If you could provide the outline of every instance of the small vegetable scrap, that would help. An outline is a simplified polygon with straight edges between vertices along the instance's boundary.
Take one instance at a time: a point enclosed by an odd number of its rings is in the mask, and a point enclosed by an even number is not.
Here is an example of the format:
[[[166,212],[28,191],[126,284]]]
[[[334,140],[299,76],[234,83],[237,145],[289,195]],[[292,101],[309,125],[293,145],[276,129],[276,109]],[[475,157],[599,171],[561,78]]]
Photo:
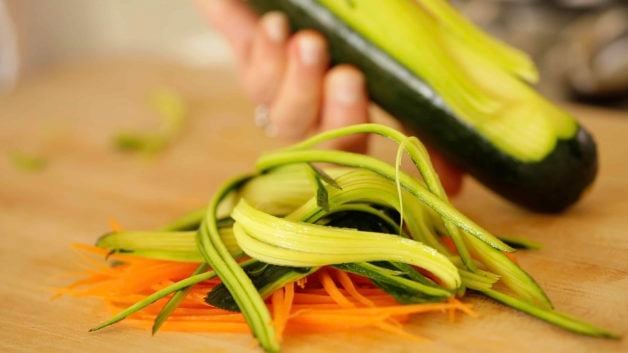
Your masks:
[[[159,115],[160,119],[159,129],[155,132],[144,133],[134,132],[122,132],[117,134],[114,139],[114,143],[117,149],[124,151],[145,153],[150,155],[158,152],[162,150],[175,140],[179,135],[188,113],[188,109],[182,97],[176,91],[166,88],[161,88],[154,91],[150,96],[149,103],[152,109]]]
[[[226,332],[251,332],[267,352],[278,352],[284,335],[373,327],[410,338],[418,338],[401,327],[414,314],[441,312],[452,317],[458,312],[475,317],[471,304],[460,301],[469,292],[480,293],[508,306],[575,333],[597,337],[618,338],[614,333],[556,311],[544,291],[513,259],[513,248],[465,216],[450,204],[424,147],[419,140],[382,125],[362,124],[321,133],[291,147],[264,155],[257,160],[255,172],[230,180],[217,191],[206,208],[194,211],[158,230],[140,231],[115,230],[99,238],[95,246],[80,245],[81,250],[106,257],[109,267],[97,261],[86,277],[61,290],[59,294],[98,297],[117,313],[92,329],[99,330],[124,319],[138,326],[181,331]],[[399,144],[395,166],[363,154],[317,149],[318,144],[355,134],[378,134]],[[400,169],[403,153],[410,157],[421,177],[414,177]],[[506,242],[525,248],[537,246],[520,238],[509,238]]]
[[[9,154],[9,158],[14,167],[18,169],[27,172],[39,172],[43,170],[47,167],[48,163],[47,159],[41,156],[27,153],[19,151],[16,151]]]

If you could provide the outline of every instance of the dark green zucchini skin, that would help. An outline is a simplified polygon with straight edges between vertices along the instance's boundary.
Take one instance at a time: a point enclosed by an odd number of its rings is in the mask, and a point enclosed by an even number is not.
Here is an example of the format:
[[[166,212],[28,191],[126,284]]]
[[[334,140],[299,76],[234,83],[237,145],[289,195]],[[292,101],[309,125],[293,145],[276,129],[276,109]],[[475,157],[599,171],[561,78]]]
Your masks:
[[[249,0],[249,4],[260,13],[276,10],[286,13],[294,30],[311,29],[319,31],[328,39],[333,64],[350,64],[360,69],[366,76],[369,95],[372,100],[415,132],[421,139],[440,151],[444,156],[488,187],[510,201],[533,210],[543,212],[559,212],[576,202],[596,177],[598,166],[596,145],[591,135],[581,125],[573,137],[567,140],[559,140],[554,149],[541,161],[530,163],[523,162],[503,152],[450,111],[436,93],[424,82],[380,49],[362,37],[315,0]]]

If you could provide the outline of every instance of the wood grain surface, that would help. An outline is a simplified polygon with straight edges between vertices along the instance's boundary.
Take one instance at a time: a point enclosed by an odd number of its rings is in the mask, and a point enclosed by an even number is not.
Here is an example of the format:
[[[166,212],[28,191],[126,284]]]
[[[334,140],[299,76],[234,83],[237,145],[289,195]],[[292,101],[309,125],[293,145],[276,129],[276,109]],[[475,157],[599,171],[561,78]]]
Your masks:
[[[227,352],[259,352],[248,335],[161,333],[152,338],[148,332],[121,324],[93,334],[86,330],[109,314],[95,301],[66,298],[50,302],[51,289],[71,282],[76,256],[67,246],[74,241],[90,243],[107,229],[107,218],[114,217],[129,229],[156,227],[187,210],[204,204],[218,185],[228,177],[251,169],[252,163],[260,152],[278,147],[282,143],[268,139],[252,125],[252,106],[244,99],[230,70],[197,70],[149,60],[120,59],[115,61],[83,63],[43,73],[22,83],[15,92],[0,99],[0,352]],[[525,236],[545,244],[542,250],[519,254],[520,263],[543,285],[558,308],[623,334],[628,334],[628,114],[583,107],[568,107],[598,138],[601,161],[600,174],[593,188],[580,203],[562,215],[536,215],[502,201],[470,179],[455,203],[462,211],[494,233]],[[375,330],[324,335],[293,336],[286,339],[283,352],[515,352],[628,352],[627,340],[609,341],[576,336],[479,297],[471,298],[481,318],[463,318],[452,324],[440,315],[415,317],[407,328],[431,339],[426,344],[409,341]],[[150,159],[115,152],[110,137],[119,130],[154,128],[157,118],[147,106],[147,94],[162,85],[178,90],[188,102],[192,113],[180,140],[158,157]],[[41,155],[47,158],[48,166],[40,172],[25,172],[14,167],[7,156],[17,151]],[[374,141],[374,153],[391,161],[392,149],[380,141]]]

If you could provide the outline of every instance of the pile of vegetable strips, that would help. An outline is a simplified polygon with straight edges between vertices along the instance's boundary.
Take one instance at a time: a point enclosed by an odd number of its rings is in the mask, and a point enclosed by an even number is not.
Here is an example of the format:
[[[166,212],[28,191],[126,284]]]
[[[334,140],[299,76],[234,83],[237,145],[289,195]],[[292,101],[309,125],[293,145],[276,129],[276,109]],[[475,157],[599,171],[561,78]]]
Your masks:
[[[61,290],[60,294],[99,297],[118,313],[91,330],[98,330],[125,319],[141,326],[152,326],[153,334],[161,328],[182,331],[228,332],[251,332],[267,352],[278,352],[284,332],[320,332],[372,327],[411,337],[401,326],[413,314],[434,312],[475,314],[469,305],[458,300],[469,291],[477,292],[511,307],[570,331],[591,336],[617,338],[613,333],[555,311],[549,299],[533,278],[513,261],[513,246],[528,247],[525,242],[498,238],[463,215],[450,204],[424,147],[419,140],[382,125],[362,124],[325,132],[285,149],[263,155],[257,162],[256,172],[230,180],[217,191],[207,207],[190,213],[161,229],[152,231],[126,231],[118,227],[98,240],[95,246],[79,245],[81,250],[108,258],[108,266],[98,261],[91,266],[88,276]],[[398,144],[396,163],[392,165],[370,156],[348,152],[316,149],[318,144],[355,134],[374,134],[383,136]],[[408,155],[421,176],[412,176],[400,169],[403,155]]]

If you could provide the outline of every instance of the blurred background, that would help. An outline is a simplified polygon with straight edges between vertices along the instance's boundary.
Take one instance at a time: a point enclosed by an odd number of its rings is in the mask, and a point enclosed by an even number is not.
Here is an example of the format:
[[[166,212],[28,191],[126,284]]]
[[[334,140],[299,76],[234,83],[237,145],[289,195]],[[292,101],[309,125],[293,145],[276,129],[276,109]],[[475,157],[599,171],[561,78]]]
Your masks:
[[[0,91],[8,92],[18,82],[51,67],[96,58],[136,55],[151,55],[167,58],[196,68],[231,64],[230,53],[224,42],[208,27],[192,1],[150,0],[0,0]],[[531,54],[541,69],[542,79],[539,87],[542,92],[554,99],[576,101],[624,109],[628,108],[628,0],[456,0],[455,4],[469,17],[495,35]]]

